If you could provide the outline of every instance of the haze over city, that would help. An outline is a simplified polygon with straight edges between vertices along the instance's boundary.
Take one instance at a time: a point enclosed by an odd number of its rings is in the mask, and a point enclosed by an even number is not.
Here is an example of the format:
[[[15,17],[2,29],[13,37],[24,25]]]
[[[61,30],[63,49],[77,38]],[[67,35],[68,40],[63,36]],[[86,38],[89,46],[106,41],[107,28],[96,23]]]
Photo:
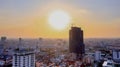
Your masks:
[[[16,38],[20,37],[25,38],[36,38],[40,37],[47,38],[68,38],[68,33],[71,26],[71,25],[81,27],[84,31],[84,37],[87,38],[119,38],[120,36],[120,30],[119,32],[120,26],[120,5],[120,1],[118,0],[77,0],[71,1],[73,0],[0,0],[0,35],[2,36],[6,36],[9,38]],[[54,17],[55,17],[60,14],[62,16],[57,18],[60,20],[57,20],[61,23],[51,23],[51,21],[56,21]],[[60,21],[63,18],[67,19],[64,21]]]
[[[120,13],[120,0],[0,0],[0,67],[120,67]]]

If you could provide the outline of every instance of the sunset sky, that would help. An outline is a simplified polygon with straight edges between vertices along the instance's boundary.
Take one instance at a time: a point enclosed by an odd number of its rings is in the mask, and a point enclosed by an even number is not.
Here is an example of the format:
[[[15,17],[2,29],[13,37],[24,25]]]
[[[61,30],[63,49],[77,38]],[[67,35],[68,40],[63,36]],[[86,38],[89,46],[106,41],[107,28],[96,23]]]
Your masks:
[[[84,37],[87,38],[119,38],[120,36],[120,0],[0,0],[0,36],[6,36],[10,38],[15,38],[19,37],[28,38],[35,38],[39,37],[52,38],[68,38],[69,33],[68,33],[72,23],[75,26],[81,27],[84,31]],[[51,12],[55,10],[62,10],[66,12],[70,15],[71,19],[69,25],[67,25],[65,29],[59,30],[52,28],[48,22],[48,17]]]

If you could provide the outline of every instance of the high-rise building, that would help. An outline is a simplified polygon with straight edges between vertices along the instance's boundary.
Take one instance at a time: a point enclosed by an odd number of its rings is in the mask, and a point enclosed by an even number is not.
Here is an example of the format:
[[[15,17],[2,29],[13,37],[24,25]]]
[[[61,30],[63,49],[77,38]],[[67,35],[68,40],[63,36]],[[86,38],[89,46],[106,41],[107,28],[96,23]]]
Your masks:
[[[101,52],[102,51],[96,51],[94,55],[95,57],[95,61],[100,61],[102,59]]]
[[[3,51],[4,49],[6,44],[6,40],[7,38],[3,36],[2,38],[1,36],[0,47],[0,54],[4,52]]]
[[[34,50],[30,49],[23,49],[19,50],[21,49],[17,49],[13,52],[15,52],[13,56],[13,66],[11,67],[35,67],[35,55]]]
[[[82,57],[84,55],[85,51],[85,47],[83,37],[83,30],[80,29],[82,28],[76,27],[71,27],[71,30],[69,32],[69,47],[70,53],[74,53],[78,55],[80,56],[78,57]]]
[[[13,60],[12,65],[12,67],[35,67],[35,53],[33,49],[27,48],[18,48],[14,50]],[[19,44],[20,43],[19,45],[23,43],[20,42],[22,41],[20,37],[19,42],[20,40]]]
[[[4,42],[5,42],[7,38],[5,37],[1,37],[1,41]]]

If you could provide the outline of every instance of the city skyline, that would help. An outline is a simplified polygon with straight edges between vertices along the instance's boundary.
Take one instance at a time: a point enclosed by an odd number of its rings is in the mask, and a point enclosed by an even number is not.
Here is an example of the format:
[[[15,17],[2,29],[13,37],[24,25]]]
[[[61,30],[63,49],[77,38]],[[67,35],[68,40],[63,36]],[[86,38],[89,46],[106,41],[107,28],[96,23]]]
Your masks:
[[[2,36],[6,36],[12,38],[16,38],[20,37],[25,38],[35,38],[39,37],[52,38],[68,38],[69,35],[68,35],[71,24],[73,24],[76,26],[81,27],[84,31],[84,37],[87,38],[119,38],[120,36],[120,30],[119,32],[120,26],[119,28],[120,22],[120,6],[120,1],[115,0],[117,1],[108,0],[110,1],[100,0],[91,0],[93,1],[79,0],[72,1],[64,0],[51,0],[53,1],[45,0],[38,0],[34,1],[30,0],[22,0],[18,1],[18,0],[9,1],[1,0],[0,3],[0,35]],[[66,29],[58,30],[57,30],[51,27],[48,22],[48,14],[55,10],[59,10],[58,9],[66,12],[70,15],[71,19],[70,23],[64,28]]]

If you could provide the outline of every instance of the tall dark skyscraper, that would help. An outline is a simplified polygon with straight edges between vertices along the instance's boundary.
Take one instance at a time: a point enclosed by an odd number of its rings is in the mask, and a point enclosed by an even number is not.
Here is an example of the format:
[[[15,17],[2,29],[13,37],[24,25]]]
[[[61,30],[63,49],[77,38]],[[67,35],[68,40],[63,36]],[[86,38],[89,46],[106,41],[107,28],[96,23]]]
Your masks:
[[[83,37],[83,30],[80,29],[82,28],[76,27],[71,27],[71,30],[69,32],[69,47],[70,53],[74,53],[80,56],[81,58],[85,52],[85,47]]]
[[[0,45],[0,54],[3,52],[6,44],[6,40],[7,38],[3,36],[2,38],[1,36]]]

